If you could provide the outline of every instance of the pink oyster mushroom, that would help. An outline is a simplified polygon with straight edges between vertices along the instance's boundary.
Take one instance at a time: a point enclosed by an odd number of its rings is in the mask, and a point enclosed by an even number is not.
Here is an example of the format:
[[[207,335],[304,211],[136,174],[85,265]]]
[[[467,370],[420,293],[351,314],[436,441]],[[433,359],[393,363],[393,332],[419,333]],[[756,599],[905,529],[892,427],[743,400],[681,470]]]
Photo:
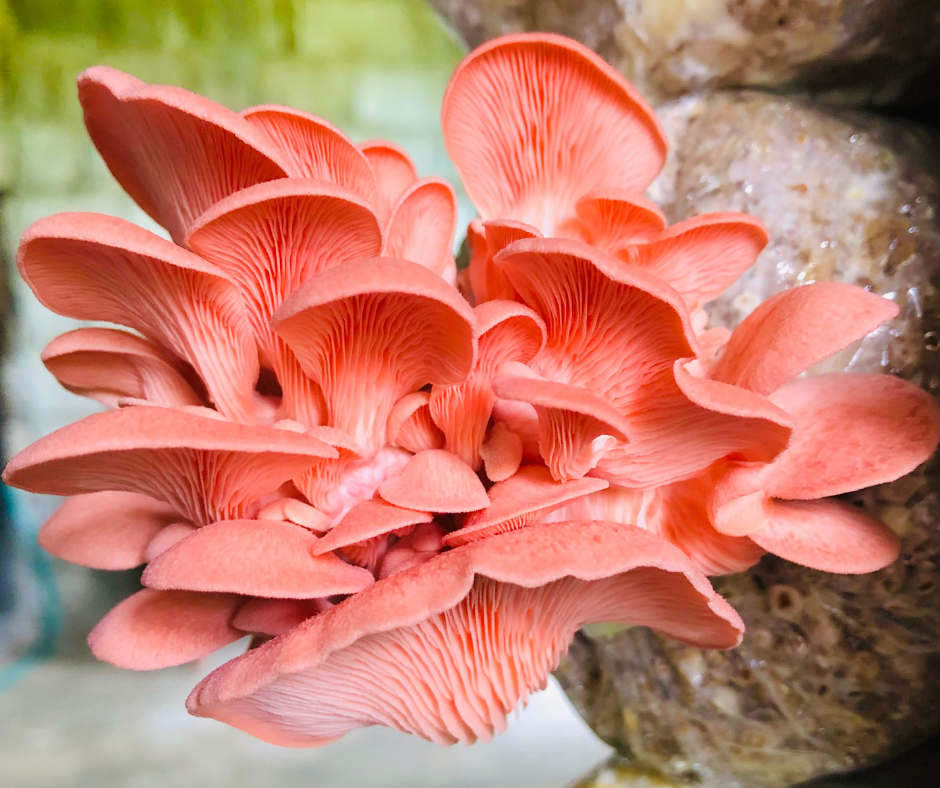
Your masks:
[[[759,222],[741,214],[714,214],[672,226],[641,193],[663,165],[667,145],[653,113],[623,78],[582,46],[556,35],[523,35],[496,40],[468,56],[453,78],[442,108],[446,143],[481,217],[470,225],[469,304],[454,285],[455,192],[441,179],[419,179],[405,152],[388,142],[353,143],[330,123],[301,111],[268,105],[236,113],[178,88],[149,85],[103,66],[84,72],[78,86],[89,133],[115,178],[173,238],[171,242],[116,218],[68,213],[40,221],[23,234],[19,270],[40,301],[61,314],[125,327],[76,329],[51,342],[42,360],[64,387],[113,408],[43,437],[9,462],[5,481],[30,491],[71,496],[39,532],[42,546],[63,559],[105,570],[145,565],[142,589],[112,610],[89,636],[95,655],[124,668],[151,669],[189,662],[249,635],[250,649],[203,680],[187,701],[191,713],[217,718],[276,744],[314,747],[361,726],[383,724],[442,743],[488,738],[504,728],[507,714],[543,686],[579,627],[595,620],[647,625],[698,647],[733,648],[744,626],[705,577],[751,565],[765,551],[831,571],[868,571],[892,560],[897,543],[883,525],[824,497],[898,477],[926,458],[937,444],[939,418],[934,402],[910,384],[882,376],[797,377],[808,367],[894,316],[891,302],[844,286],[811,285],[771,299],[733,333],[708,329],[704,306],[751,265],[768,238]]]
[[[461,64],[444,98],[444,139],[481,218],[470,224],[469,288],[478,307],[507,298],[530,307],[547,327],[545,345],[528,364],[503,364],[494,376],[494,417],[521,439],[527,466],[490,489],[491,508],[466,517],[464,528],[445,538],[452,544],[553,519],[597,519],[641,525],[678,545],[708,574],[739,571],[753,565],[765,551],[829,572],[871,572],[897,557],[898,541],[889,529],[858,510],[825,497],[896,479],[930,457],[940,437],[940,412],[931,397],[913,385],[890,377],[845,374],[814,378],[797,377],[815,364],[859,339],[897,315],[894,303],[846,284],[813,284],[780,294],[759,307],[735,332],[707,328],[705,306],[753,264],[768,235],[756,219],[734,213],[706,214],[669,227],[659,210],[640,194],[663,165],[666,143],[653,113],[617,73],[580,45],[555,35],[507,36],[477,49]],[[566,499],[573,480],[606,480],[605,488]]]

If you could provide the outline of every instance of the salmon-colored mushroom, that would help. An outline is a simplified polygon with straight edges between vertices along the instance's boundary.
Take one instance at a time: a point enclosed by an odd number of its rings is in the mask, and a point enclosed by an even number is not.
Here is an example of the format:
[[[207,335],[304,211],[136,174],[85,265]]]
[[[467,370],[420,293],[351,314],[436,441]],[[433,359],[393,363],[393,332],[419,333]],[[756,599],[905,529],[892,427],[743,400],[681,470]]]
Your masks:
[[[506,716],[546,682],[577,628],[594,619],[648,625],[698,646],[726,648],[738,643],[743,626],[735,613],[711,588],[680,551],[638,528],[603,523],[555,523],[498,536],[463,547],[393,576],[215,671],[195,689],[187,704],[193,714],[217,718],[270,742],[291,746],[322,746],[361,726],[383,724],[442,743],[487,739],[504,728]]]
[[[734,212],[700,215],[674,225],[642,194],[666,161],[666,139],[651,109],[620,74],[579,43],[550,33],[499,38],[471,53],[458,68],[443,101],[444,142],[480,215],[468,228],[469,266],[458,278],[453,253],[458,201],[451,183],[419,176],[406,151],[386,141],[355,144],[328,121],[289,107],[262,105],[237,113],[175,87],[151,86],[107,67],[83,73],[78,88],[89,134],[120,185],[172,236],[172,242],[122,220],[93,214],[63,214],[36,222],[23,236],[17,260],[22,275],[42,304],[65,316],[128,328],[78,328],[49,343],[42,360],[64,388],[115,408],[55,431],[12,458],[3,480],[27,490],[72,496],[41,528],[40,544],[65,560],[103,569],[144,568],[142,589],[109,612],[88,637],[93,654],[120,667],[147,670],[193,661],[244,637],[249,650],[202,681],[187,701],[191,713],[225,721],[267,741],[290,746],[318,746],[361,726],[382,724],[442,743],[488,739],[545,682],[581,625],[599,620],[647,626],[699,647],[730,648],[739,642],[744,624],[705,578],[752,567],[766,552],[827,572],[875,571],[897,558],[900,540],[886,525],[832,496],[899,478],[930,457],[940,439],[940,409],[929,393],[888,375],[810,375],[813,366],[896,316],[892,301],[844,284],[818,283],[787,290],[757,307],[734,331],[708,326],[708,304],[755,262],[769,238],[759,219]]]

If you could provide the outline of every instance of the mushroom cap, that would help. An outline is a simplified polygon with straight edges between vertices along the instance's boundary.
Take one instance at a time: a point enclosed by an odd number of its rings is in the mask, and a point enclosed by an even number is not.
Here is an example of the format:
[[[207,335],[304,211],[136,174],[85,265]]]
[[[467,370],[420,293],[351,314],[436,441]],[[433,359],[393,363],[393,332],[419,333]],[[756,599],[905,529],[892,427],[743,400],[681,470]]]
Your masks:
[[[144,588],[119,603],[91,631],[87,640],[92,652],[97,658],[122,668],[134,670],[153,670],[192,662],[244,637],[244,633],[231,626],[232,617],[243,598],[233,594],[208,594],[183,591],[161,591]]]
[[[498,397],[494,400],[493,411],[494,425],[501,423],[510,431],[518,436],[522,444],[522,460],[530,463],[543,461],[539,450],[539,424],[538,415],[534,407],[529,403],[505,399]]]
[[[753,264],[769,240],[768,232],[762,223],[747,214],[730,212],[722,212],[697,216],[674,224],[646,243],[623,250],[618,255],[627,262],[660,278],[676,289],[693,309],[719,296]]]
[[[619,485],[643,488],[694,477],[716,461],[727,457],[767,461],[781,451],[789,438],[790,423],[785,413],[757,395],[692,377],[683,366],[698,350],[687,307],[677,291],[643,269],[631,267],[573,240],[536,238],[514,242],[497,255],[496,261],[524,302],[543,318],[547,329],[547,343],[531,365],[547,382],[526,381],[522,375],[512,374],[517,392],[511,395],[499,387],[510,384],[509,374],[496,378],[496,395],[537,404],[532,398],[536,387],[568,385],[571,396],[597,396],[629,424],[630,443],[608,444],[599,452],[591,445],[598,435],[617,435],[601,429],[601,423],[618,426],[612,417],[604,417],[596,408],[589,413],[600,421],[583,420],[589,411],[576,407],[548,409],[549,401],[543,401],[539,422],[541,451],[558,478],[575,478],[595,466],[598,474]],[[522,388],[534,390],[522,396]]]
[[[152,404],[170,407],[181,406],[203,406],[207,402],[192,386],[192,370],[187,370],[181,361],[163,348],[141,337],[120,330],[105,328],[80,328],[61,335],[50,342],[42,352],[42,362],[60,384],[70,392],[87,396],[111,407],[117,407],[120,400],[128,398],[144,400]]]
[[[506,364],[493,380],[494,391],[501,398],[520,401],[533,405],[538,416],[540,452],[552,475],[560,482],[580,478],[596,466],[609,442],[604,440],[602,449],[595,440],[607,435],[617,441],[630,441],[633,431],[630,421],[605,399],[584,388],[546,380],[530,374],[518,374],[527,369],[518,364]]]
[[[428,450],[413,455],[399,474],[389,477],[378,486],[378,493],[384,500],[401,508],[419,511],[443,513],[460,513],[485,508],[490,503],[482,483],[470,467],[453,454],[443,450]]]
[[[645,406],[647,395],[656,396],[658,391],[648,392],[648,380],[665,366],[681,358],[694,357],[697,345],[685,302],[673,288],[643,270],[624,266],[622,262],[576,241],[554,238],[533,238],[516,241],[505,248],[494,258],[498,267],[506,275],[521,298],[546,324],[546,344],[532,366],[545,378],[598,392],[625,414],[632,408]]]
[[[735,613],[679,550],[642,529],[610,523],[554,523],[498,536],[439,555],[418,566],[400,572],[215,671],[195,688],[187,703],[192,714],[217,718],[267,741],[290,746],[318,746],[360,726],[383,724],[443,743],[487,738],[504,726],[506,714],[543,685],[579,626],[597,619],[652,626],[693,645],[730,648],[739,642],[743,625]]]
[[[769,399],[793,418],[795,426],[791,445],[770,464],[734,467],[719,483],[719,504],[761,489],[769,497],[789,499],[813,499],[837,495],[894,480],[910,472],[931,456],[940,440],[940,409],[933,397],[915,385],[892,376],[848,373],[833,373],[793,380],[776,391]]]
[[[632,415],[630,421],[633,432],[631,443],[613,445],[599,460],[595,473],[615,484],[636,488],[659,486],[696,477],[717,461],[769,463],[787,447],[793,432],[793,420],[787,412],[764,397],[743,389],[692,375],[681,360],[663,373],[655,406]]]
[[[227,520],[208,525],[177,543],[149,564],[142,577],[143,584],[151,588],[208,592],[230,592],[259,597],[309,599],[359,592],[373,582],[372,574],[358,567],[350,566],[332,554],[314,554],[318,539],[307,529],[291,523],[266,520]]]
[[[494,404],[493,375],[498,368],[509,361],[528,363],[539,351],[545,343],[545,327],[540,318],[526,306],[510,301],[494,300],[478,305],[474,311],[478,337],[478,351],[473,369],[465,381],[449,386],[432,386],[429,404],[430,415],[445,437],[444,448],[457,455],[473,469],[479,469],[482,462],[481,450]]]
[[[115,179],[149,216],[166,228],[177,243],[182,243],[190,223],[216,201],[247,186],[289,175],[289,165],[279,148],[262,132],[236,113],[208,99],[177,87],[148,84],[107,66],[93,66],[78,77],[78,94],[89,136]]]
[[[882,569],[894,562],[900,554],[900,542],[896,534],[886,525],[848,503],[836,500],[825,499],[812,501],[772,501],[770,507],[770,515],[766,523],[748,535],[751,540],[765,550],[787,560],[821,571],[844,574],[864,574]]]
[[[472,51],[456,69],[443,100],[442,121],[445,143],[471,199],[484,219],[507,218],[524,221],[551,235],[562,221],[572,215],[578,198],[607,186],[642,192],[665,164],[667,140],[651,108],[619,73],[586,47],[563,36],[541,33],[503,36]]]
[[[58,430],[28,446],[8,463],[3,475],[5,483],[34,492],[68,495],[110,490],[142,493],[170,504],[180,516],[198,525],[241,516],[260,498],[323,459],[337,456],[333,448],[312,437],[282,430],[248,426],[159,407],[133,407],[92,415]]]
[[[838,282],[817,282],[783,291],[764,301],[735,329],[711,372],[711,378],[766,395],[771,394],[785,383],[831,355],[860,339],[898,314],[898,306],[889,300],[858,287]]]
[[[639,193],[616,188],[606,188],[585,195],[576,203],[576,218],[565,224],[561,229],[563,235],[580,240],[608,254],[618,255],[637,243],[648,242],[664,231],[667,225],[666,218],[654,203]]]
[[[38,539],[40,546],[60,559],[91,568],[107,570],[127,570],[143,564],[146,559],[146,549],[155,536],[178,517],[171,507],[164,503],[136,493],[116,491],[103,491],[71,497],[62,503],[40,529]]]
[[[463,381],[472,367],[476,351],[473,311],[455,289],[423,266],[400,260],[378,258],[350,263],[324,271],[306,283],[287,299],[274,315],[273,326],[294,352],[305,372],[323,388],[329,425],[344,431],[374,451],[385,444],[387,419],[397,400],[429,383],[447,385]]]
[[[474,311],[480,343],[478,367],[486,365],[493,371],[507,361],[527,363],[535,357],[546,342],[546,329],[543,321],[535,312],[523,304],[506,300],[490,300],[475,307]]]
[[[336,127],[324,119],[301,110],[279,105],[267,104],[247,108],[239,114],[264,135],[276,146],[287,165],[291,176],[314,179],[339,185],[361,196],[374,206],[379,198],[375,176],[367,159],[351,140]]]
[[[424,178],[409,185],[393,206],[387,225],[385,245],[381,253],[384,257],[403,259],[417,263],[440,275],[444,273],[446,264],[450,261],[457,221],[457,200],[453,187],[443,178]]]
[[[186,240],[192,249],[231,277],[243,299],[264,362],[272,366],[283,393],[282,413],[312,426],[322,424],[322,394],[316,384],[303,373],[293,353],[271,328],[271,317],[284,300],[302,284],[324,270],[378,254],[383,242],[379,221],[369,204],[360,196],[340,186],[322,181],[291,178],[265,183],[241,191],[217,203],[195,221]]]
[[[258,351],[237,290],[218,268],[177,245],[124,220],[93,213],[70,213],[53,215],[34,223],[22,236],[17,258],[19,272],[41,303],[56,313],[81,320],[107,321],[132,328],[192,364],[205,383],[212,400],[226,416],[244,422],[254,422],[254,386],[259,374]]]
[[[492,482],[504,481],[516,473],[520,466],[524,456],[524,446],[522,438],[506,426],[504,422],[496,421],[490,429],[486,438],[480,448],[480,453],[483,463],[486,476]]]
[[[376,180],[378,196],[377,211],[383,222],[387,222],[395,204],[406,189],[418,180],[418,174],[412,161],[405,150],[396,144],[383,140],[372,140],[361,143],[357,146],[370,164]]]
[[[260,347],[272,355],[271,316],[284,300],[302,284],[321,271],[360,259],[376,256],[382,248],[383,238],[380,224],[371,207],[362,197],[347,188],[323,181],[304,178],[289,178],[257,185],[238,192],[214,205],[194,222],[187,236],[187,243],[196,253],[213,264],[236,284],[249,306],[253,325]]]

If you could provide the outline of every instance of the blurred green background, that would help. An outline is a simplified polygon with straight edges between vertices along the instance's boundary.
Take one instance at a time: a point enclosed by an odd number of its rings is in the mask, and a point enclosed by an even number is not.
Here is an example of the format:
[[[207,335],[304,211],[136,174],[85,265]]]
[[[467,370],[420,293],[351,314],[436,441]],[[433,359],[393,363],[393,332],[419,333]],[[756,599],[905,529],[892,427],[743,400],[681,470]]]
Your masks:
[[[358,138],[387,133],[403,144],[414,144],[417,157],[432,166],[438,104],[449,74],[461,56],[460,47],[421,0],[146,0],[0,0],[0,106],[7,121],[73,126],[79,117],[73,88],[75,76],[90,64],[105,63],[132,73],[145,81],[181,85],[237,109],[260,102],[284,103],[322,115]],[[10,129],[5,129],[6,158],[0,176],[5,184],[25,178]]]

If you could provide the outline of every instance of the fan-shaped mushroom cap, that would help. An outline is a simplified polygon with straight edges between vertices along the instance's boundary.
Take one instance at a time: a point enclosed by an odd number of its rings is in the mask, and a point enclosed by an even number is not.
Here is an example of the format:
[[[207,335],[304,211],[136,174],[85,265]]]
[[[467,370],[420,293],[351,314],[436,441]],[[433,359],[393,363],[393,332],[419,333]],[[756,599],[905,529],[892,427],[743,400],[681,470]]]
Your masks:
[[[190,362],[205,382],[211,397],[222,413],[238,421],[254,422],[254,388],[259,372],[257,350],[237,289],[215,266],[176,245],[126,221],[96,213],[58,214],[34,223],[22,236],[17,262],[21,275],[40,301],[54,312],[78,319],[106,321],[133,328]]]
[[[387,428],[387,438],[390,444],[415,453],[426,450],[440,448],[444,442],[444,435],[431,418],[429,406],[430,392],[420,391],[407,395],[397,402],[390,413]]]
[[[126,332],[107,328],[80,328],[61,335],[48,344],[42,354],[42,362],[60,384],[70,392],[90,397],[110,407],[117,407],[120,399],[131,398],[145,400],[156,405],[173,406],[198,406],[207,404],[183,375],[183,365],[171,354],[154,343]]]
[[[586,389],[541,379],[530,374],[521,374],[526,368],[519,364],[509,363],[493,378],[493,388],[497,395],[505,399],[522,401],[533,405],[538,416],[540,452],[553,477],[561,482],[580,478],[596,466],[613,441],[596,442],[599,437],[608,436],[616,441],[628,441],[632,432],[630,422],[606,400]]]
[[[797,424],[791,445],[771,464],[733,467],[718,480],[710,501],[710,515],[715,528],[723,533],[748,536],[762,548],[793,562],[825,571],[860,574],[885,567],[897,557],[897,540],[889,528],[853,508],[831,500],[811,501],[894,480],[911,471],[933,453],[940,438],[940,410],[931,396],[911,383],[884,375],[842,374],[793,379],[777,390],[770,398],[793,416]]]
[[[694,356],[696,344],[685,303],[676,291],[645,271],[625,267],[622,262],[576,241],[553,238],[534,238],[515,241],[496,255],[496,262],[525,303],[543,319],[547,332],[546,344],[532,367],[547,379],[601,392],[612,404],[626,414],[658,395],[659,386],[649,384],[658,372],[678,359]]]
[[[711,378],[764,394],[769,394],[813,365],[863,337],[898,314],[898,306],[887,299],[848,284],[836,282],[817,282],[781,292],[763,302],[736,328],[711,373]]]
[[[468,515],[462,528],[447,535],[444,539],[445,544],[455,547],[502,533],[517,530],[566,505],[573,500],[606,488],[608,484],[604,479],[584,478],[557,483],[545,466],[522,466],[516,474],[504,481],[493,484],[488,493],[490,503],[488,507]]]
[[[272,364],[285,395],[285,415],[315,427],[322,422],[321,406],[322,396],[315,383],[302,372],[292,352],[270,328],[271,317],[287,296],[321,271],[380,253],[383,237],[375,214],[362,198],[339,186],[306,179],[284,179],[243,190],[215,205],[197,219],[186,240],[192,249],[230,276],[245,301],[258,346],[267,362]]]
[[[900,543],[895,533],[884,524],[847,503],[829,499],[814,501],[772,501],[770,518],[764,525],[749,534],[750,539],[765,550],[793,562],[822,571],[849,574],[864,574],[882,569],[897,560],[900,550]]]
[[[269,324],[271,316],[284,299],[310,278],[324,270],[356,260],[376,256],[382,248],[382,232],[372,208],[352,191],[325,182],[299,178],[291,178],[258,185],[241,191],[214,205],[195,222],[186,240],[194,251],[226,273],[238,287],[251,308],[252,324],[261,347],[266,354],[273,357],[273,334]]]
[[[397,400],[429,383],[448,385],[463,381],[472,367],[476,350],[473,311],[459,293],[426,268],[406,261],[378,258],[348,264],[321,272],[288,298],[274,316],[273,326],[293,350],[305,372],[320,385],[325,397],[329,425],[343,431],[373,452],[386,444],[387,419]]]
[[[453,187],[446,181],[440,178],[424,178],[410,185],[401,195],[392,209],[388,222],[383,256],[408,260],[425,267],[442,276],[450,261],[457,221],[457,203]]]
[[[546,339],[546,329],[543,322],[536,313],[524,305],[515,302],[502,300],[492,300],[477,306],[474,310],[480,342],[480,350],[478,367],[494,370],[507,361],[530,362],[542,348]]]
[[[398,507],[379,499],[371,499],[355,505],[332,530],[319,540],[313,548],[314,555],[320,555],[380,536],[384,536],[420,523],[429,522],[434,518],[429,513]]]
[[[290,523],[265,520],[229,520],[212,524],[200,529],[157,557],[144,572],[142,582],[150,588],[212,592],[231,592],[260,597],[311,599],[359,592],[373,582],[373,576],[363,569],[348,565],[333,554],[314,554],[318,538],[306,529]]]
[[[377,207],[379,215],[385,222],[391,214],[392,208],[406,189],[419,179],[414,165],[407,153],[399,146],[385,140],[373,140],[361,143],[358,147],[368,161],[376,178],[378,197]]]
[[[205,98],[176,87],[148,84],[107,66],[93,66],[78,77],[78,91],[88,133],[113,176],[144,211],[169,231],[174,240],[181,243],[191,222],[214,203],[232,193],[253,184],[287,176],[289,167],[280,150],[258,129],[236,113]]]
[[[726,212],[697,216],[673,225],[647,243],[622,249],[618,256],[630,264],[635,265],[665,281],[679,292],[693,310],[717,297],[754,263],[770,238],[763,224],[747,214]]]
[[[331,447],[312,437],[282,430],[247,426],[158,407],[134,407],[92,415],[41,438],[11,459],[2,476],[7,483],[34,492],[69,495],[108,490],[136,492],[167,502],[182,518],[199,525],[243,516],[257,500],[312,465],[337,454]]]
[[[470,197],[484,219],[517,219],[535,226],[550,236],[564,220],[573,215],[577,199],[592,192],[609,187],[641,192],[653,180],[665,161],[667,142],[653,111],[619,73],[586,47],[567,38],[550,34],[522,34],[502,37],[476,49],[457,67],[443,100],[442,120],[445,142]]]
[[[528,362],[538,353],[545,341],[545,326],[539,317],[524,305],[509,301],[495,300],[478,305],[474,310],[478,336],[478,351],[473,370],[463,382],[450,386],[432,386],[429,406],[432,419],[445,435],[444,448],[458,456],[475,470],[480,468],[482,460],[480,452],[493,408],[494,397],[492,382],[496,370],[507,361]]]
[[[894,480],[910,472],[932,454],[940,438],[940,410],[931,396],[913,384],[890,376],[836,373],[807,378],[798,378],[783,386],[769,398],[791,416],[796,424],[791,445],[770,464],[734,468],[720,481],[718,495],[720,503],[761,490],[769,497],[789,499],[814,499],[845,493]]]
[[[155,535],[178,518],[172,508],[164,503],[136,493],[105,491],[76,496],[64,501],[40,529],[38,536],[39,544],[50,553],[69,562],[97,569],[114,570],[130,569],[144,563],[146,548]]]
[[[281,153],[281,159],[287,162],[290,176],[314,179],[339,185],[361,196],[372,206],[379,200],[375,176],[367,159],[351,140],[337,128],[322,118],[300,110],[284,106],[270,104],[251,107],[242,111],[241,116],[271,140]]]
[[[215,671],[196,688],[187,702],[192,714],[217,718],[270,742],[295,746],[322,745],[357,727],[380,723],[443,743],[485,739],[504,727],[506,714],[544,684],[579,626],[598,619],[651,626],[694,645],[727,648],[738,643],[743,626],[735,612],[720,598],[680,551],[641,529],[609,523],[554,523],[494,537],[438,556],[419,566],[399,573]]]
[[[666,218],[655,204],[638,193],[614,188],[608,188],[584,196],[576,203],[576,218],[566,223],[560,230],[564,236],[580,240],[608,254],[617,255],[629,246],[650,241],[666,228]]]
[[[485,471],[487,478],[494,482],[504,481],[514,474],[520,466],[524,453],[524,445],[521,437],[507,428],[504,422],[496,421],[490,430],[480,449]]]
[[[420,511],[444,513],[460,513],[485,508],[490,503],[482,483],[472,469],[453,454],[442,450],[428,450],[414,455],[400,473],[385,480],[378,488],[378,494],[386,501],[399,507]]]
[[[229,623],[242,598],[232,594],[207,594],[182,591],[162,591],[143,589],[119,603],[95,626],[88,638],[91,651],[97,658],[123,668],[134,670],[153,670],[187,663],[203,657],[245,636]]]

